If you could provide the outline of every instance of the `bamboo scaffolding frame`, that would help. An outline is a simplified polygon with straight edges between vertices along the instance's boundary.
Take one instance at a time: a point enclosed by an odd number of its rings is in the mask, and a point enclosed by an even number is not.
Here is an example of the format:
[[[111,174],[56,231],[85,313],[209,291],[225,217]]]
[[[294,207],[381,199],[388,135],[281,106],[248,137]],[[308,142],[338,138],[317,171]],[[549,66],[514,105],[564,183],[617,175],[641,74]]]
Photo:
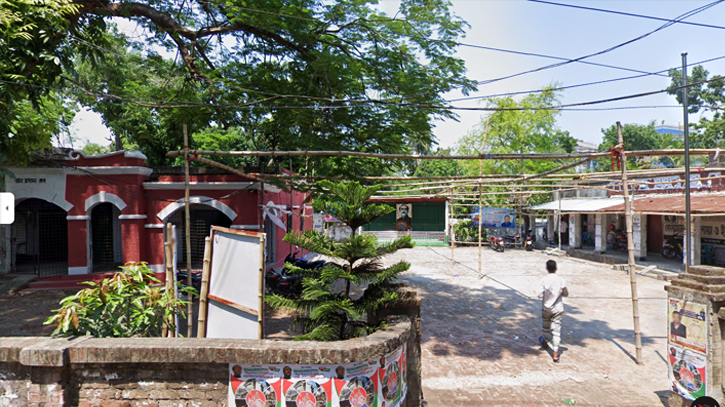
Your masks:
[[[210,270],[212,251],[211,237],[206,236],[205,239],[205,245],[203,261],[202,276],[200,295],[199,313],[198,318],[197,337],[206,338],[207,323],[209,284],[210,276],[211,268]]]
[[[536,160],[597,158],[610,156],[611,152],[581,153],[507,153],[503,154],[491,153],[472,155],[427,155],[372,153],[352,151],[229,151],[207,150],[194,150],[192,154],[197,155],[224,156],[249,157],[284,157],[299,156],[303,157],[318,156],[338,156],[372,158],[380,158],[392,160],[408,159],[421,160],[510,160],[529,159]],[[663,149],[661,150],[641,150],[629,151],[628,155],[637,157],[660,156],[678,156],[686,154],[683,149]],[[716,153],[720,149],[690,149],[689,155],[707,155]],[[169,151],[166,156],[171,158],[187,154],[187,150]]]

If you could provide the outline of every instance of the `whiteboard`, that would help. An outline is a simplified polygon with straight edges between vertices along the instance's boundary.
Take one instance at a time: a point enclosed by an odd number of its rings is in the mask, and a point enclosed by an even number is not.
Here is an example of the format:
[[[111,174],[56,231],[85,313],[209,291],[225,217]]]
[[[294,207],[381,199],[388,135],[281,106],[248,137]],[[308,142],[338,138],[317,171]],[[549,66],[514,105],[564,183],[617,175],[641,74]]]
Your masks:
[[[207,338],[262,339],[262,313],[261,295],[263,291],[263,280],[264,260],[263,256],[264,234],[240,231],[213,226],[211,235],[212,239],[212,252],[210,268],[207,320]]]

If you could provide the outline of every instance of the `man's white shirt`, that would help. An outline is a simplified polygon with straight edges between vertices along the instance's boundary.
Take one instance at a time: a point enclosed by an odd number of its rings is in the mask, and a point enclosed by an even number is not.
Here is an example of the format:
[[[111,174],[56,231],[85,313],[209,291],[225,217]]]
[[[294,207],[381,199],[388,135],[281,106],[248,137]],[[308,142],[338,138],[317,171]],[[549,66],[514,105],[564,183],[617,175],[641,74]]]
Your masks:
[[[564,308],[562,298],[563,297],[562,293],[566,288],[566,281],[561,277],[554,273],[550,273],[542,279],[538,297],[542,299],[542,309],[554,313],[559,313],[564,311]]]

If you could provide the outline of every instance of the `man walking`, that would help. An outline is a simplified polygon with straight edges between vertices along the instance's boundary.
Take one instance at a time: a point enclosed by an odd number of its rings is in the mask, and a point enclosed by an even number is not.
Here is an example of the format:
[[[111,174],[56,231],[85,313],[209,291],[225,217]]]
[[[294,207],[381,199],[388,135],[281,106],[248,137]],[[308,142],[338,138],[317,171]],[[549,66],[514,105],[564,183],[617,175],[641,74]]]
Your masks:
[[[568,291],[565,280],[556,274],[557,268],[557,264],[554,260],[550,260],[545,263],[548,275],[541,280],[541,286],[537,297],[542,299],[542,322],[543,336],[539,337],[539,341],[542,347],[551,349],[553,352],[553,362],[559,362],[559,354],[558,350],[560,341],[561,326],[564,308],[563,303],[563,297],[568,297]]]

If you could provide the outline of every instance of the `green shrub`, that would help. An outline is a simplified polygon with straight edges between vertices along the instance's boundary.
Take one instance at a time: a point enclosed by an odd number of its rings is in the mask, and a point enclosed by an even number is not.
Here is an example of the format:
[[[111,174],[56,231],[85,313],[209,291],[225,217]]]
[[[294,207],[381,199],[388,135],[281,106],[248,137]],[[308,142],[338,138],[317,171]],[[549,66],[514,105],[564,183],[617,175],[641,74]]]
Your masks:
[[[478,240],[478,226],[471,220],[462,221],[455,224],[453,228],[456,240],[459,241],[467,241],[471,240],[477,242]],[[481,229],[481,237],[482,241],[487,241],[487,233],[486,229]]]
[[[111,278],[107,278],[98,283],[90,282],[82,283],[91,286],[59,301],[62,308],[52,311],[56,313],[45,320],[44,324],[57,324],[52,336],[63,337],[89,335],[96,337],[161,337],[164,325],[174,331],[175,316],[184,317],[183,308],[188,302],[174,298],[173,292],[166,292],[158,279],[145,263],[129,263]],[[194,288],[184,288],[181,292],[190,293]]]

